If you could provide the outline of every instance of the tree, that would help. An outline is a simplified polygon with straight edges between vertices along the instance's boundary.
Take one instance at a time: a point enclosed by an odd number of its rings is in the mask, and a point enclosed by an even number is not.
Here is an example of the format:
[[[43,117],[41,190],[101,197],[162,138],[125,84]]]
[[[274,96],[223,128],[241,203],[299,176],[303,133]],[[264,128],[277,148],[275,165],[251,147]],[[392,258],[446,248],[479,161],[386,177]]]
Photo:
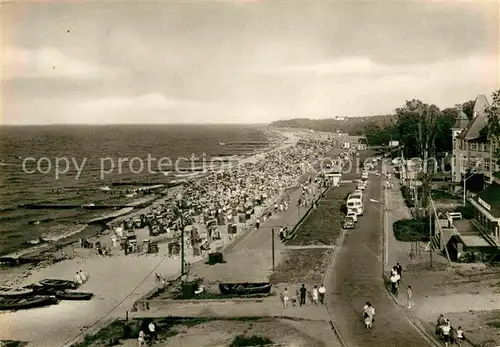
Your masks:
[[[470,121],[473,117],[473,113],[475,102],[474,100],[470,100],[462,104],[462,107],[463,111],[467,116]]]
[[[492,93],[492,103],[485,110],[487,118],[487,131],[490,141],[498,145],[500,142],[500,89]],[[500,148],[497,147],[494,156],[496,158],[497,164],[500,164]]]
[[[396,109],[397,122],[397,126],[399,130],[401,143],[404,145],[404,150],[407,158],[419,158],[423,160],[422,187],[421,207],[426,207],[429,201],[430,185],[435,169],[434,165],[428,165],[431,158],[435,158],[436,146],[436,138],[439,128],[444,127],[445,123],[441,124],[441,112],[437,106],[426,104],[419,100],[415,100],[407,101],[404,106]]]
[[[436,133],[437,131],[435,142],[436,153],[445,152],[451,152],[453,148],[453,142],[451,128],[452,128],[459,113],[458,108],[447,108],[441,111],[441,116],[437,119],[436,128]]]

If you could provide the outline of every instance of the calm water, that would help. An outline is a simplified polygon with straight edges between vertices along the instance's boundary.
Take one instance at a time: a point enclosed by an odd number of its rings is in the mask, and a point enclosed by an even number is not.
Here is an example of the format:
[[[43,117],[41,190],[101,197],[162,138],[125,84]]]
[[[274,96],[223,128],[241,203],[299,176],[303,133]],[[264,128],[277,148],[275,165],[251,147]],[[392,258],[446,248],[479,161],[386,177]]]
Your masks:
[[[170,178],[160,173],[149,173],[147,163],[149,159],[151,171],[158,171],[157,161],[165,156],[174,161],[180,157],[188,157],[193,154],[199,158],[205,154],[214,156],[223,155],[244,154],[257,149],[253,146],[229,145],[228,142],[263,141],[267,139],[262,127],[233,125],[177,126],[158,125],[122,126],[56,126],[0,127],[0,254],[5,254],[27,246],[28,241],[40,238],[56,238],[83,228],[88,220],[106,214],[111,211],[90,211],[82,209],[58,210],[36,210],[20,208],[19,205],[29,203],[73,203],[78,204],[131,202],[135,198],[118,197],[99,189],[114,182],[167,182]],[[58,178],[55,171],[57,158],[67,158],[58,160],[60,173]],[[27,158],[34,158],[27,162],[23,170],[23,162]],[[168,160],[164,159],[162,164],[168,164]],[[140,171],[142,161],[144,169]]]

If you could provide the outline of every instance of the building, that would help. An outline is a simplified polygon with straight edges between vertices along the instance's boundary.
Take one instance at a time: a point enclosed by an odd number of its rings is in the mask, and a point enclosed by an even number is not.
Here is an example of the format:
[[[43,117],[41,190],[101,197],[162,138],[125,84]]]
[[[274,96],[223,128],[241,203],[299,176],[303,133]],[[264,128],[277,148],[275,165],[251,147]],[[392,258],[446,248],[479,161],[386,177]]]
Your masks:
[[[442,226],[440,234],[447,235],[441,244],[443,248],[443,242],[451,247],[449,251],[459,257],[467,247],[475,252],[481,249],[491,252],[491,248],[500,247],[500,180],[494,176],[499,170],[494,154],[498,145],[488,137],[487,126],[487,116],[485,111],[489,104],[484,95],[479,95],[474,102],[473,117],[469,122],[461,107],[452,130],[453,146],[452,175],[452,181],[457,184],[457,191],[462,189],[464,193],[464,203],[470,204],[473,212],[473,218],[469,221],[451,222],[447,228]],[[466,198],[466,188],[467,180],[475,175],[483,175],[485,184],[483,191],[476,196]]]
[[[498,253],[499,242],[493,239],[480,232],[476,219],[470,220],[462,219],[461,213],[450,213],[435,221],[435,233],[432,240],[433,248],[442,251],[451,261],[470,262],[478,262],[487,261]]]
[[[491,142],[487,135],[487,116],[485,111],[489,104],[485,95],[479,95],[475,100],[472,120],[468,121],[466,116],[461,108],[459,108],[459,114],[452,129],[453,145],[452,181],[456,183],[462,182],[464,174],[475,174],[479,173],[484,175],[488,184],[494,181],[494,173],[498,171],[499,167],[495,162],[491,160],[496,148],[495,144],[491,145]],[[469,172],[474,169],[474,173]]]

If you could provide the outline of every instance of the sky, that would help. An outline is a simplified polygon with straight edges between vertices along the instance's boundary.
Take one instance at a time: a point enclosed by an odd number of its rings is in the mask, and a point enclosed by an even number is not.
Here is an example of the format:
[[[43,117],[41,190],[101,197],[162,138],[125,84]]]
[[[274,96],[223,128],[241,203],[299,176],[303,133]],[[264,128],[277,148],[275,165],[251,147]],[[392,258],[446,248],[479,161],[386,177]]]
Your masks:
[[[479,94],[491,95],[492,91],[499,88],[499,2],[336,2],[262,1],[256,0],[217,2],[187,0],[183,2],[130,3],[125,2],[9,3],[2,6],[2,104],[1,124],[20,124],[205,123],[265,123],[281,119],[353,117],[390,113],[410,99],[417,98],[444,108],[473,99]]]

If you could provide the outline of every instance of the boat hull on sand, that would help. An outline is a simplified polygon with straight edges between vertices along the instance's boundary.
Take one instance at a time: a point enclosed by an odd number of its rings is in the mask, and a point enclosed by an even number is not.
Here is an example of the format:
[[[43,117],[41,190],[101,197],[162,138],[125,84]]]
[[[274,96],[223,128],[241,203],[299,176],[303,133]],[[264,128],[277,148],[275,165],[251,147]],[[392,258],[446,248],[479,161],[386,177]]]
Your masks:
[[[38,282],[43,286],[53,288],[60,290],[70,289],[74,289],[78,288],[79,284],[77,282],[73,281],[57,279],[44,279]]]
[[[52,297],[43,297],[18,298],[15,299],[8,298],[0,299],[0,310],[17,310],[34,308],[47,306],[58,303],[58,300]]]
[[[10,288],[0,287],[0,297],[9,298],[21,298],[31,296],[34,294],[32,289],[28,288]]]
[[[62,300],[89,300],[93,297],[94,293],[77,292],[57,291],[55,294],[57,299]]]
[[[219,289],[222,295],[241,295],[262,294],[269,294],[272,288],[272,284],[268,282],[262,283],[219,283]]]

